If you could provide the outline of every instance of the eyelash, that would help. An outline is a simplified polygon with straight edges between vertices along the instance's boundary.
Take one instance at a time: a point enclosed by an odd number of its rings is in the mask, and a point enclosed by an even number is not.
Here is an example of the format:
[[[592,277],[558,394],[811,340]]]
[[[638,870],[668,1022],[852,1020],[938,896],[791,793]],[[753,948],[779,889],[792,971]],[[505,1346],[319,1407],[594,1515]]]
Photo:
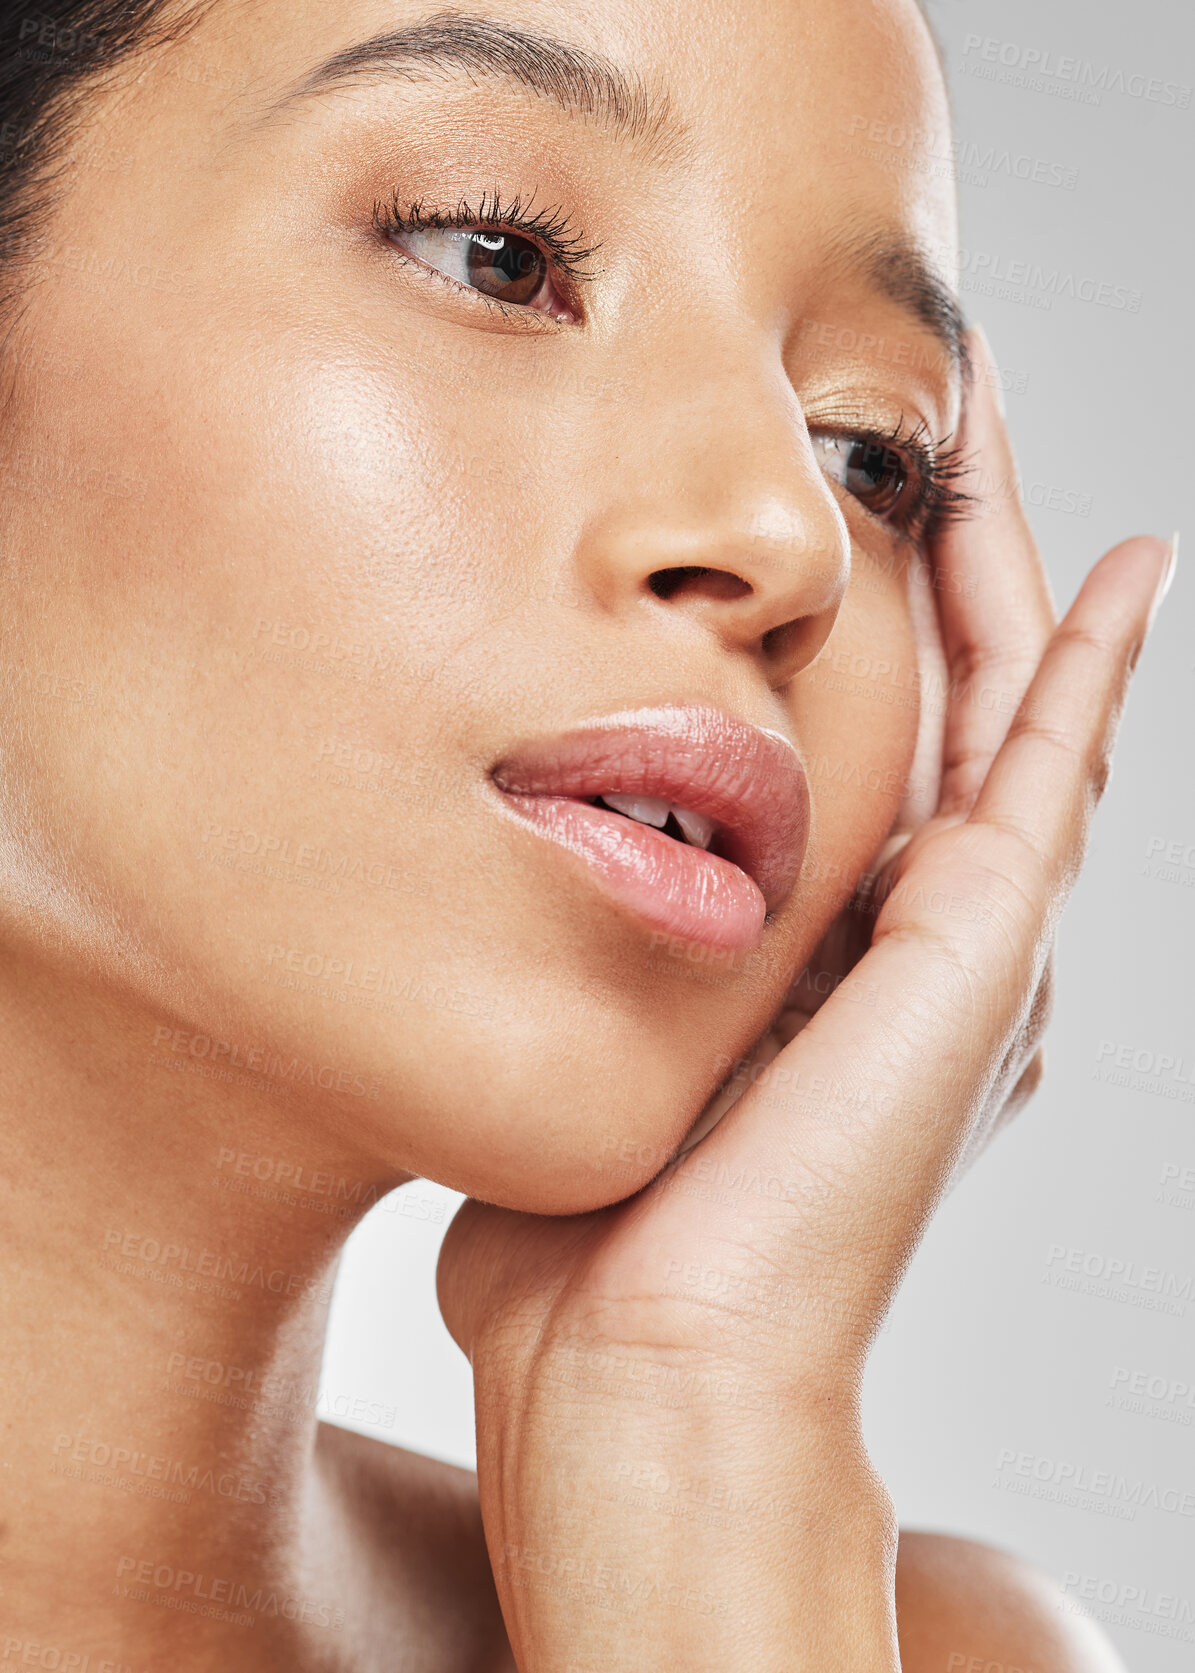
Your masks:
[[[525,306],[508,304],[417,261],[394,243],[395,237],[431,230],[484,227],[514,233],[534,241],[571,285],[586,283],[597,275],[587,264],[601,245],[588,245],[563,208],[534,209],[534,193],[525,202],[519,193],[505,203],[497,190],[485,193],[475,208],[462,197],[452,209],[429,208],[424,198],[404,204],[397,190],[388,202],[375,201],[372,218],[374,226],[401,258],[432,273],[455,290],[465,292],[504,316],[525,320],[532,311]],[[929,439],[929,428],[923,421],[908,429],[903,418],[889,431],[836,431],[839,438],[889,449],[901,459],[915,481],[911,503],[897,515],[880,515],[854,495],[862,511],[909,541],[919,545],[947,524],[965,518],[977,497],[951,486],[970,469],[970,459],[959,446],[948,448]]]
[[[396,191],[389,202],[375,201],[372,218],[375,229],[392,243],[397,236],[432,230],[483,227],[520,235],[536,243],[570,285],[588,283],[597,274],[585,264],[602,246],[588,244],[563,208],[534,209],[534,193],[525,201],[519,193],[505,203],[497,190],[483,194],[476,209],[462,197],[453,209],[428,208],[424,198],[406,204]],[[513,305],[462,284],[447,275],[436,273],[445,283],[476,297],[505,316],[525,319],[532,310],[520,305]],[[415,259],[398,248],[397,253],[409,262]]]
[[[913,482],[912,503],[897,516],[881,516],[852,495],[866,513],[914,544],[922,544],[949,524],[968,518],[979,497],[952,485],[970,472],[973,457],[959,445],[949,447],[930,439],[929,427],[923,420],[908,428],[903,417],[890,431],[825,431],[852,441],[882,447],[895,453],[910,469],[910,478]]]

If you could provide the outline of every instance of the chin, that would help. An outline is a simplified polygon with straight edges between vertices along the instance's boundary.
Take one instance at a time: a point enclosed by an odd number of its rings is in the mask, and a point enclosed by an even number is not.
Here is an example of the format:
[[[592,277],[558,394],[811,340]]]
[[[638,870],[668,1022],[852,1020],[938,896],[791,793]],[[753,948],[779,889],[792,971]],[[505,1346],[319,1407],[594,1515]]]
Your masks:
[[[501,1207],[537,1214],[564,1215],[592,1211],[634,1195],[667,1165],[725,1078],[727,1062],[750,1048],[776,1008],[772,998],[734,1007],[723,993],[698,991],[681,980],[649,1012],[625,991],[619,1003],[595,1003],[590,991],[565,992],[558,983],[549,1003],[536,1004],[535,983],[518,1008],[495,1004],[484,1017],[429,1017],[416,1034],[374,1042],[384,1099],[348,1113],[362,1139],[362,1117],[369,1123],[367,1142],[383,1163]]]
[[[395,1119],[408,1143],[403,1164],[411,1171],[481,1200],[522,1212],[562,1216],[593,1211],[635,1194],[666,1166],[718,1087],[729,1051],[694,1050],[689,1041],[660,1041],[646,1049],[641,1029],[637,1039],[608,1022],[566,1041],[551,1027],[538,1031],[526,1016],[482,1032],[474,1028],[455,1037],[447,1098],[444,1077],[434,1076],[417,1108],[408,1104]]]

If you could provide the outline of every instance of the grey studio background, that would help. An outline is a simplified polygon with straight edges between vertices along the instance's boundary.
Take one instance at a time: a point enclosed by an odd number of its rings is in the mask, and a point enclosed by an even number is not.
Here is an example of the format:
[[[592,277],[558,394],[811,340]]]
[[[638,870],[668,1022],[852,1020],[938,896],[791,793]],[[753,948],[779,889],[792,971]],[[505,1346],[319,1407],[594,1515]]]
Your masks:
[[[1194,580],[1181,565],[1129,699],[1112,783],[1098,816],[1089,860],[1061,928],[1058,989],[1044,1090],[945,1203],[915,1262],[870,1366],[866,1410],[869,1444],[906,1525],[973,1535],[1023,1553],[1056,1579],[1060,1608],[1082,1606],[1105,1623],[1132,1673],[1189,1673],[1195,1662],[1195,1059],[1190,948],[1195,940]],[[999,361],[1029,509],[1061,607],[1096,557],[1125,534],[1182,527],[1190,481],[1193,94],[1195,13],[1188,0],[929,0],[952,81],[961,187],[964,307],[987,330]],[[470,1467],[474,1461],[469,1368],[441,1325],[434,1295],[434,1261],[458,1196],[420,1180],[379,1204],[350,1240],[338,1281],[320,1399],[325,1418]],[[901,135],[872,133],[862,112],[844,138],[887,167]],[[1187,530],[1186,569],[1195,563],[1195,526]]]

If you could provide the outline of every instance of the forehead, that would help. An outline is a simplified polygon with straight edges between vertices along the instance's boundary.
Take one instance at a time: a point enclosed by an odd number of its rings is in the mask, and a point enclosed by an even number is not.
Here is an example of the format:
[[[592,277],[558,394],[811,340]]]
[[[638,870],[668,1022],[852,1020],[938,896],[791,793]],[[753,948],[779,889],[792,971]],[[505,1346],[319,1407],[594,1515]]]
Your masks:
[[[318,66],[377,38],[465,21],[551,38],[613,69],[654,112],[666,112],[665,136],[684,141],[673,150],[708,175],[737,170],[720,182],[747,199],[773,186],[789,197],[794,186],[822,181],[825,196],[843,205],[846,197],[949,234],[953,223],[949,112],[936,49],[916,0],[569,0],[479,0],[448,13],[434,0],[193,0],[194,26],[184,38],[182,51],[218,59],[219,84],[267,102],[305,80]]]
[[[953,301],[956,231],[948,104],[936,49],[916,0],[660,0],[485,0],[453,13],[415,0],[200,0],[195,26],[172,52],[190,59],[192,96],[216,105],[206,119],[253,142],[279,118],[342,109],[345,97],[376,106],[392,134],[484,132],[501,144],[530,129],[545,163],[591,161],[647,214],[652,206],[660,235],[700,222],[736,263],[736,282],[764,314],[798,304],[824,309],[828,297],[848,308],[853,294],[883,292],[955,356],[959,322]],[[428,116],[440,83],[449,115]],[[235,98],[203,91],[213,82],[227,89],[231,73]]]

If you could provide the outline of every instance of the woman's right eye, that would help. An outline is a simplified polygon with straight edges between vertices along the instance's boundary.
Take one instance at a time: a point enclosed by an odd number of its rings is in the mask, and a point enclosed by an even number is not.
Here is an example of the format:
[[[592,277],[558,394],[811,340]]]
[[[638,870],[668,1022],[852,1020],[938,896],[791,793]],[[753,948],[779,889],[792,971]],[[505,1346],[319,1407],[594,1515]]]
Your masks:
[[[552,265],[543,250],[528,238],[504,229],[447,227],[392,231],[389,236],[396,247],[443,277],[501,303],[545,313],[557,319],[571,319],[573,314],[553,283]]]

